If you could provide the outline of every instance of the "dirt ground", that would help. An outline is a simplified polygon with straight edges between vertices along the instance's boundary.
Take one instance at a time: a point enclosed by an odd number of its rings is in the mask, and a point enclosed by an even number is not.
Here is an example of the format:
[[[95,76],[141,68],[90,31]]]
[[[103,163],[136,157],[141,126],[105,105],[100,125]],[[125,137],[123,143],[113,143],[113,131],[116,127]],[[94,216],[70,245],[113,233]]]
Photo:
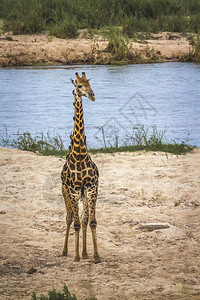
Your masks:
[[[43,157],[33,153],[10,149],[0,148],[0,196],[1,242],[0,247],[1,261],[0,300],[30,299],[33,290],[37,291],[38,295],[54,288],[61,291],[64,283],[68,286],[71,293],[75,293],[79,300],[88,297],[95,297],[99,300],[129,299],[200,299],[200,261],[199,257],[200,229],[200,180],[199,176],[200,158],[200,150],[195,150],[190,154],[179,156],[157,152],[145,152],[106,154],[97,154],[92,157],[100,169],[100,184],[97,208],[97,227],[99,250],[102,260],[98,265],[93,263],[93,250],[90,230],[88,230],[88,250],[90,258],[77,263],[73,263],[74,249],[74,235],[72,226],[70,235],[69,256],[65,258],[61,256],[65,232],[65,208],[61,190],[60,173],[65,160],[53,157]]]
[[[19,66],[44,65],[46,64],[51,65],[92,64],[99,63],[102,59],[107,62],[111,61],[110,54],[105,52],[108,42],[97,36],[92,39],[81,33],[77,39],[61,39],[44,34],[38,35],[13,35],[10,33],[0,34],[0,67]],[[132,42],[132,52],[135,53],[137,51],[141,52],[144,57],[148,58],[153,54],[149,52],[153,47],[155,50],[155,59],[165,61],[178,61],[182,55],[188,54],[192,49],[187,34],[163,32],[159,34],[155,34],[150,38],[142,42],[138,40]]]

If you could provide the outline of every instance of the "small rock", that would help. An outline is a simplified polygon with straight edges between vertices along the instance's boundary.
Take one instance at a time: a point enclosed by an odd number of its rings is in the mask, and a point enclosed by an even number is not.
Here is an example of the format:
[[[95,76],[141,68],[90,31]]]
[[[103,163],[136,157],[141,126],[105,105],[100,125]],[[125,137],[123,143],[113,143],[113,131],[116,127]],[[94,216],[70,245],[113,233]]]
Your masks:
[[[157,230],[166,229],[170,227],[168,224],[144,224],[139,227],[138,228],[139,230],[144,231],[152,231]]]
[[[37,269],[33,267],[31,267],[27,272],[27,274],[32,274],[38,271],[37,270]]]

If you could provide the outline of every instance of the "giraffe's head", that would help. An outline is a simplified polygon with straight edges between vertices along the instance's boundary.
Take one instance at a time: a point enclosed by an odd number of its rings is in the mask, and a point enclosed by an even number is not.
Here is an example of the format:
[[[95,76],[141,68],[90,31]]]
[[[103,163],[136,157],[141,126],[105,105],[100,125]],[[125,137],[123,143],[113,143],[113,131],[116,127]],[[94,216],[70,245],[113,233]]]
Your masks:
[[[87,79],[85,74],[83,71],[82,76],[81,78],[78,74],[79,73],[75,73],[76,77],[76,79],[75,81],[71,79],[71,81],[75,87],[75,89],[78,94],[78,95],[87,97],[88,98],[93,101],[95,101],[95,97],[93,92],[90,86],[89,80]]]

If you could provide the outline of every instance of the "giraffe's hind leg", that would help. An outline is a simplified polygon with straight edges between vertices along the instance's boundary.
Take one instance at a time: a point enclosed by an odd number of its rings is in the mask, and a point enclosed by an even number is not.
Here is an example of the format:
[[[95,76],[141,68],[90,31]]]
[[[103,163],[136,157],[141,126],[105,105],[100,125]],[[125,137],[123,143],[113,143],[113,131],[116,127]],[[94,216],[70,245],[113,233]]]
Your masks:
[[[83,259],[87,259],[88,258],[87,249],[87,228],[89,216],[89,214],[88,201],[86,197],[84,195],[82,200],[83,202],[83,208],[82,225],[82,232],[83,244],[82,257]]]
[[[74,221],[75,237],[75,253],[74,262],[78,262],[80,261],[79,248],[79,235],[81,224],[80,226],[79,211],[79,206],[78,208],[79,199],[81,198],[81,194],[79,190],[79,192],[74,191],[76,192],[71,193],[71,204],[74,217]]]
[[[68,241],[70,228],[71,222],[72,224],[73,215],[72,211],[69,212],[68,210],[67,212],[66,222],[67,226],[66,230],[65,239],[64,246],[62,254],[63,256],[67,256],[68,252]]]
[[[97,238],[96,229],[97,225],[95,213],[96,211],[96,204],[97,192],[95,188],[93,189],[89,189],[87,193],[88,197],[89,207],[89,223],[92,234],[93,243],[94,249],[94,259],[95,263],[97,263],[101,262],[101,260],[98,251]]]
[[[66,219],[66,223],[67,227],[66,230],[64,246],[62,254],[63,256],[67,256],[68,252],[68,242],[70,227],[72,222],[73,216],[72,207],[71,209],[70,199],[67,193],[63,187],[63,194],[65,201],[67,214]]]

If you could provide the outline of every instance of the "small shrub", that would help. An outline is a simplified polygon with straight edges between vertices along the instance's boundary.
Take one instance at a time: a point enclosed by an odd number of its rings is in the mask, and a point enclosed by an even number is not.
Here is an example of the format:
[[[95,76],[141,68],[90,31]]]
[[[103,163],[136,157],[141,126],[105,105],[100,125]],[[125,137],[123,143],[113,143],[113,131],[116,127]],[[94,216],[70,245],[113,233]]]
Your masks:
[[[124,21],[124,23],[122,29],[122,33],[126,35],[130,38],[134,37],[136,33],[136,25],[134,21],[136,20],[133,18],[126,18]]]
[[[73,38],[77,36],[78,34],[78,29],[76,17],[71,19],[68,18],[63,21],[52,26],[49,32],[51,36],[52,35],[53,35],[59,38],[64,38],[62,39],[69,38]]]
[[[6,127],[4,132],[1,132],[0,139],[0,147],[9,147],[10,145],[10,138],[11,138],[9,134],[8,135],[8,131]]]
[[[154,47],[150,48],[149,46],[146,46],[145,51],[146,56],[149,62],[153,62],[158,60],[158,55],[157,57],[156,51]]]
[[[200,62],[200,35],[195,35],[197,36],[193,37],[192,43],[194,50],[194,57],[196,62]]]
[[[148,147],[150,147],[153,151],[155,148],[155,150],[159,148],[163,143],[164,136],[167,130],[166,129],[161,131],[158,130],[155,124],[149,127],[145,128],[144,124],[139,124],[133,128],[133,134],[129,136],[127,136],[127,142],[132,144],[133,145],[142,145]]]
[[[36,292],[33,292],[32,295],[31,300],[77,300],[76,296],[74,295],[72,296],[69,291],[66,285],[64,284],[63,288],[63,292],[58,292],[54,289],[53,289],[48,292],[48,296],[46,296],[42,294],[38,297],[37,298]]]
[[[108,31],[105,34],[108,39],[109,42],[107,47],[105,51],[111,54],[111,62],[112,64],[127,63],[132,62],[134,57],[132,52],[131,51],[131,47],[127,36],[123,35],[122,31],[118,28],[112,27],[110,27]]]
[[[161,131],[159,131],[155,125],[151,125],[152,131],[148,139],[145,141],[146,145],[147,146],[151,146],[151,147],[156,149],[157,148],[163,144],[163,139],[166,132],[166,129]]]
[[[11,144],[12,147],[17,148],[21,150],[29,151],[33,151],[34,152],[39,151],[39,147],[40,148],[37,142],[36,138],[33,138],[30,133],[26,132],[21,135],[19,135],[17,139],[12,141]]]
[[[17,19],[17,20],[4,21],[3,26],[3,31],[5,32],[12,31],[14,35],[15,34],[19,34],[24,33],[25,29],[24,28],[24,22],[21,22],[23,21]]]
[[[190,43],[192,47],[192,50],[189,51],[189,53],[181,56],[180,59],[183,62],[200,62],[200,36],[199,34],[197,35],[190,35]]]

